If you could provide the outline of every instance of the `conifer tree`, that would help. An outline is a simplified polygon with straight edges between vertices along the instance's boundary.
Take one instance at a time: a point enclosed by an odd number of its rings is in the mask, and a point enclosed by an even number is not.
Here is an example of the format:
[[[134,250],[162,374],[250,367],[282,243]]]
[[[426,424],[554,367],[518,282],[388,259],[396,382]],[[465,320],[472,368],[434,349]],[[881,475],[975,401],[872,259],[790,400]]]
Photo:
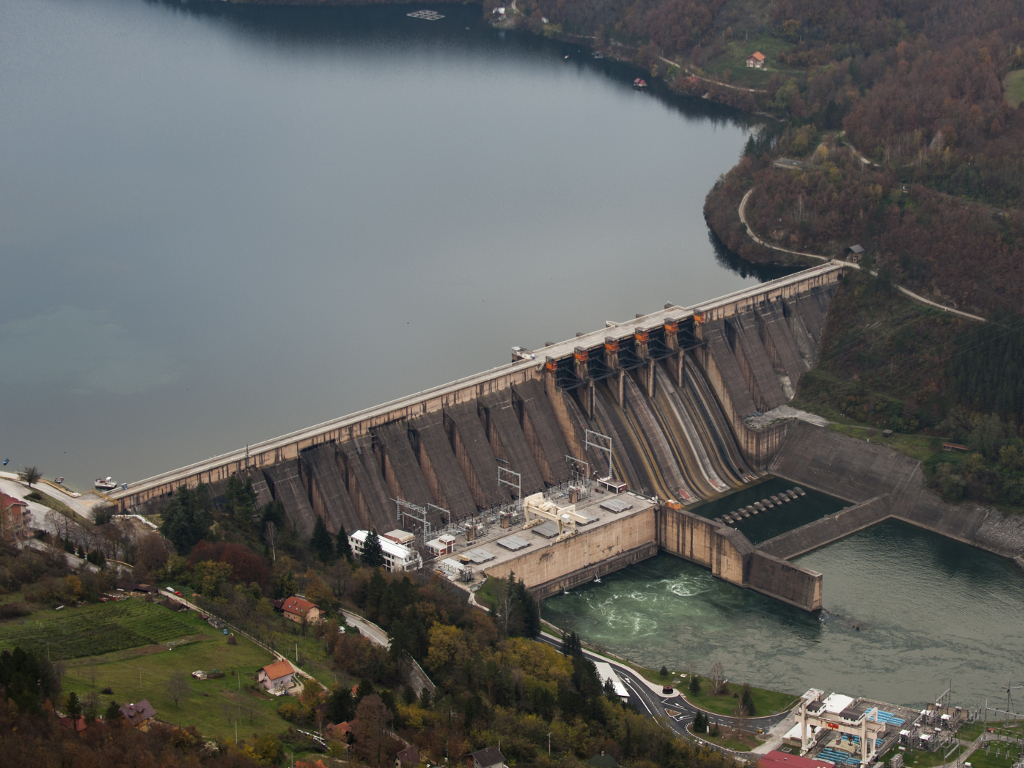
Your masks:
[[[344,526],[340,526],[336,539],[336,549],[338,557],[341,557],[350,562],[352,561],[352,550]]]
[[[369,567],[381,567],[385,565],[385,560],[383,550],[376,530],[371,530],[366,538],[361,556],[361,560],[363,564]]]
[[[325,564],[332,560],[334,556],[334,542],[322,518],[317,516],[310,543],[311,548],[315,556]]]

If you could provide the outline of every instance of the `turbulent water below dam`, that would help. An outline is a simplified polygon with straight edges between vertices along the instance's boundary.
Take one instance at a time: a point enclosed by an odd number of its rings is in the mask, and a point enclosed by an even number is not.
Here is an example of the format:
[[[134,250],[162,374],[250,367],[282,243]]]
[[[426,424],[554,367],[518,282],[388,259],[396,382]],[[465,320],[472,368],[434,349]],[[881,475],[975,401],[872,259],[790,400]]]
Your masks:
[[[824,574],[824,610],[816,616],[719,580],[703,568],[664,554],[544,602],[543,618],[564,629],[577,631],[586,641],[651,668],[683,669],[692,660],[700,673],[719,660],[730,680],[799,694],[811,687],[915,706],[934,700],[952,682],[956,702],[969,707],[1005,698],[1006,678],[1021,679],[1024,644],[1020,618],[1024,613],[1024,575],[1012,562],[901,522],[889,521],[795,559],[797,563]]]

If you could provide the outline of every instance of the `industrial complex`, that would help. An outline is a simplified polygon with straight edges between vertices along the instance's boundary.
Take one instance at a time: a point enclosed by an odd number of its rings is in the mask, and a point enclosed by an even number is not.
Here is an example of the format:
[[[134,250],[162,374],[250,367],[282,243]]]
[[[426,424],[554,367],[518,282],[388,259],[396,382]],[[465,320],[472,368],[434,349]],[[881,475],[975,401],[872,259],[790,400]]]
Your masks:
[[[486,372],[132,484],[111,494],[123,511],[156,511],[179,486],[206,483],[216,496],[232,474],[250,478],[260,505],[279,500],[295,533],[308,537],[318,516],[333,533],[344,526],[357,553],[370,529],[383,533],[388,566],[400,571],[425,566],[463,585],[513,572],[541,599],[663,552],[700,564],[722,579],[812,612],[822,607],[822,575],[790,562],[793,557],[893,516],[1014,558],[1022,554],[986,510],[955,510],[924,489],[919,462],[792,418],[788,407],[801,376],[815,363],[831,299],[843,275],[843,264],[826,264],[688,308],[673,306],[533,351],[514,346],[510,363]],[[848,508],[754,546],[733,523],[801,499],[805,486],[849,503]],[[692,511],[703,502],[725,496],[772,475],[794,482],[790,489],[712,520]]]

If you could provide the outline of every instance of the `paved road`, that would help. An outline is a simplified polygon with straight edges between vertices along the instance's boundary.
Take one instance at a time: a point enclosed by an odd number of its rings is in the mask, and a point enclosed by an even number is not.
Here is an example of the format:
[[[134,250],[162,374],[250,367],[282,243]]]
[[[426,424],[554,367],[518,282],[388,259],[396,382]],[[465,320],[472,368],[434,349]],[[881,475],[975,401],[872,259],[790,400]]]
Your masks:
[[[106,501],[92,492],[75,497],[66,492],[59,486],[47,480],[43,480],[35,484],[41,492],[63,503],[78,514],[91,521],[93,518],[92,513],[95,508]],[[0,471],[0,490],[19,499],[29,492],[28,487],[21,482],[15,472]],[[31,506],[34,502],[29,502]]]
[[[390,640],[383,629],[357,614],[347,611],[341,610],[349,624],[358,628],[360,632],[374,643],[385,648],[390,647]],[[409,683],[418,695],[424,688],[428,688],[432,694],[435,690],[435,686],[418,663],[412,660]]]
[[[795,251],[770,244],[757,236],[748,223],[745,216],[745,212],[748,201],[756,186],[747,191],[739,204],[738,213],[741,222],[744,226],[747,233],[755,242],[765,247],[782,252],[811,258],[826,262],[832,261],[858,270],[862,269],[860,265],[855,263],[836,259],[816,254]],[[919,295],[901,286],[893,284],[898,291],[916,302],[937,308],[945,312],[978,322],[986,322],[985,318],[937,303]],[[872,276],[878,276],[877,271],[867,270]]]
[[[585,650],[584,655],[592,661],[603,661],[611,664],[630,694],[629,701],[639,711],[661,722],[678,735],[693,740],[693,736],[686,731],[686,727],[692,722],[697,712],[701,710],[678,693],[666,696],[660,693],[660,687],[649,683],[630,668],[610,658]],[[741,719],[708,712],[709,723],[750,730],[760,728],[766,733],[789,716],[789,711],[769,716]],[[561,650],[562,644],[560,639],[545,633],[537,639]],[[680,713],[674,716],[665,712],[666,708]]]

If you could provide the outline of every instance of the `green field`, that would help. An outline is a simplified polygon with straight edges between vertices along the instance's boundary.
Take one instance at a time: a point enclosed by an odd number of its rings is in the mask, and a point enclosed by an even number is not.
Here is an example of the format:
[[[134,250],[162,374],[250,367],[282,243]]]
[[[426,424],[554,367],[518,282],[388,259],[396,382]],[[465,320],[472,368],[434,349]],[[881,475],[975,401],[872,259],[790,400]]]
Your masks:
[[[0,650],[20,646],[24,648],[47,648],[52,660],[79,658],[171,641],[199,632],[207,625],[192,613],[177,614],[156,604],[134,598],[126,601],[100,603],[78,607],[68,606],[59,611],[45,609],[26,617],[0,623]]]
[[[225,636],[193,612],[177,613],[135,597],[126,601],[104,603],[59,611],[43,610],[26,618],[0,623],[0,648],[24,647],[44,650],[48,641],[50,658],[64,663],[63,691],[75,691],[82,698],[93,692],[99,695],[103,710],[112,698],[121,704],[146,699],[155,707],[158,720],[178,725],[194,725],[208,738],[234,739],[237,721],[239,738],[249,738],[257,731],[281,732],[289,725],[275,713],[282,700],[254,690],[256,671],[274,660],[269,652],[240,636],[234,646],[228,644]],[[189,694],[176,708],[166,688],[167,680],[177,671],[189,676],[195,670],[210,670],[215,668],[227,673],[223,679],[199,681],[189,677]],[[107,687],[113,694],[100,694]]]
[[[718,696],[710,694],[710,684],[705,678],[701,679],[702,690],[700,694],[694,695],[685,687],[680,690],[689,701],[700,708],[713,713],[725,715],[733,715],[738,707],[742,693],[742,685],[727,683],[725,692]],[[751,687],[751,691],[756,709],[756,716],[765,716],[790,709],[800,698],[789,694]]]
[[[1005,77],[1003,83],[1004,91],[1006,100],[1012,107],[1017,108],[1024,99],[1024,69],[1019,69],[1010,72]]]
[[[904,765],[908,768],[934,768],[945,763],[945,750],[939,750],[935,752],[931,752],[920,750],[907,749],[902,753],[904,757]],[[879,765],[888,764],[886,763],[900,751],[895,747],[878,761]]]
[[[707,61],[704,66],[704,71],[714,78],[720,78],[729,69],[729,83],[741,87],[764,88],[774,72],[781,71],[789,73],[789,67],[778,63],[778,54],[789,47],[783,40],[763,35],[752,35],[745,41],[742,34],[737,34],[733,40],[727,43],[723,53]],[[746,68],[746,59],[757,50],[766,55],[766,69]]]
[[[1011,768],[1021,754],[1019,747],[1005,742],[993,742],[987,744],[988,749],[978,749],[968,759],[974,768]]]
[[[233,647],[221,632],[213,629],[193,612],[175,614],[165,608],[134,599],[123,605],[135,605],[134,620],[158,622],[167,636],[175,625],[166,621],[163,614],[179,620],[176,626],[183,631],[167,645],[148,645],[68,660],[63,683],[64,691],[75,691],[82,697],[94,692],[98,694],[104,709],[112,698],[122,704],[144,698],[154,706],[159,720],[179,725],[194,725],[208,738],[234,739],[236,719],[239,738],[251,737],[254,731],[280,732],[288,726],[275,712],[281,700],[253,690],[256,671],[274,660],[269,653],[241,636]],[[175,706],[166,688],[167,681],[176,670],[188,676],[195,670],[210,670],[215,668],[227,673],[222,679],[199,681],[189,677],[190,695]],[[99,694],[104,688],[111,688],[112,694]],[[115,604],[102,604],[101,608],[116,608]]]
[[[744,752],[752,750],[762,742],[753,738],[745,739],[731,738],[728,736],[722,735],[714,737],[707,733],[694,734],[694,735],[703,740],[731,750]],[[693,733],[692,724],[687,726],[687,732]]]

